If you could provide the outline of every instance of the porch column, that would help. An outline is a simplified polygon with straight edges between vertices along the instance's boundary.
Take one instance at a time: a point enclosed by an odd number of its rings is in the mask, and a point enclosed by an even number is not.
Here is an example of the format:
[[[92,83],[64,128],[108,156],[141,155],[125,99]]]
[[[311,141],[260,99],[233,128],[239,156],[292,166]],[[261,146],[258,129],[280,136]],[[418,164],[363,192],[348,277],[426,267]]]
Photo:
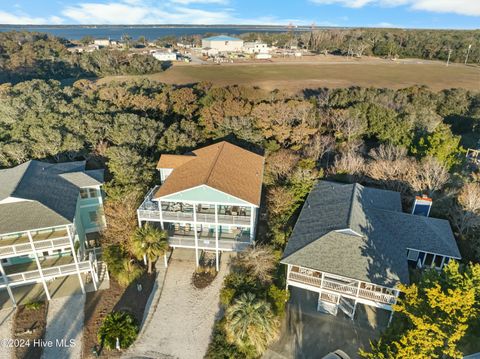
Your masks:
[[[17,307],[17,303],[16,302],[12,291],[9,284],[8,285],[8,280],[2,264],[0,259],[0,273],[5,284],[10,298],[11,299],[14,306],[15,307]]]
[[[250,208],[251,212],[250,219],[250,243],[252,243],[254,242],[255,232],[255,225],[254,227],[255,222],[254,217],[255,219],[255,214],[254,216],[255,211],[255,207],[251,206]]]
[[[216,270],[218,273],[219,269],[219,239],[218,230],[219,232],[218,223],[218,206],[219,205],[215,204],[215,244],[216,264]]]
[[[45,279],[43,275],[43,271],[35,248],[32,236],[30,231],[27,231],[27,234],[33,253],[37,266],[40,276],[46,295],[48,300],[51,300],[51,297]]]
[[[70,226],[67,225],[66,227],[70,243],[71,250],[72,252],[72,256],[73,256],[76,269],[80,284],[81,288],[83,294],[85,294],[85,289],[82,277],[81,276],[78,260],[77,255],[75,251],[73,237],[70,227]]]
[[[140,218],[140,212],[141,211],[137,210],[137,215],[138,227],[142,227],[142,222]]]
[[[193,221],[195,245],[195,251],[196,265],[198,268],[199,264],[198,243],[197,225],[196,216],[196,205],[197,204],[193,203]]]
[[[288,290],[288,282],[289,276],[291,269],[291,265],[289,264],[287,264],[287,268],[286,283],[286,290]]]
[[[162,207],[161,200],[158,200],[159,211],[160,225],[162,230],[164,229],[163,218]]]

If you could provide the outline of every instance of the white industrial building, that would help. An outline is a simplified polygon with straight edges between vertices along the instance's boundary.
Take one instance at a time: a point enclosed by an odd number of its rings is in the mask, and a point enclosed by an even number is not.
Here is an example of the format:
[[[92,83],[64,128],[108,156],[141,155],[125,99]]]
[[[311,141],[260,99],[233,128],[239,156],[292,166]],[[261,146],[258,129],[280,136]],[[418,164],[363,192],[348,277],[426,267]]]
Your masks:
[[[244,42],[241,39],[228,36],[220,35],[222,36],[215,36],[202,39],[202,49],[211,49],[215,50],[219,52],[239,52],[243,50],[243,46]]]

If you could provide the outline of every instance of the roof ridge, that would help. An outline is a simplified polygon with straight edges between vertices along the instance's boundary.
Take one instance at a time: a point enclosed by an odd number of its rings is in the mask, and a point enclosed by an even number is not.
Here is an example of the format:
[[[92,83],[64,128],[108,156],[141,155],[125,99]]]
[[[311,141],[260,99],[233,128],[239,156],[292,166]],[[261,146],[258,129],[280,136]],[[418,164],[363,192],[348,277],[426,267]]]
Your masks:
[[[348,219],[347,226],[348,224],[348,229],[352,230],[351,225],[352,219],[352,215],[354,202],[354,198],[356,191],[357,187],[357,183],[354,183],[352,187],[352,194],[351,194],[349,210],[348,215]]]
[[[211,164],[209,169],[207,172],[206,177],[204,181],[205,184],[209,184],[208,183],[216,164],[225,145],[225,141],[222,141],[217,153],[214,159]]]

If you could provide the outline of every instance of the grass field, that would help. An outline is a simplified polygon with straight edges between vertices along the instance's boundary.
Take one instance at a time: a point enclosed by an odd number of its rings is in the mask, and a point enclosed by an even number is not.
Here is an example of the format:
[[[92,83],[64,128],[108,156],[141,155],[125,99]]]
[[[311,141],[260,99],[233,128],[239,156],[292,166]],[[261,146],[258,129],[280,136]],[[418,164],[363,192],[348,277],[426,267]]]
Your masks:
[[[175,65],[164,72],[144,76],[151,79],[172,84],[186,84],[207,81],[219,86],[235,84],[251,85],[260,87],[268,90],[279,89],[295,92],[308,88],[331,87],[345,87],[354,86],[388,88],[402,88],[414,85],[425,85],[435,90],[458,87],[474,90],[480,90],[480,67],[476,66],[452,65],[446,68],[445,64],[431,62],[418,63],[413,61],[399,63],[385,62],[331,63],[286,63],[199,65],[185,64]],[[135,76],[105,77],[98,82],[127,79]]]

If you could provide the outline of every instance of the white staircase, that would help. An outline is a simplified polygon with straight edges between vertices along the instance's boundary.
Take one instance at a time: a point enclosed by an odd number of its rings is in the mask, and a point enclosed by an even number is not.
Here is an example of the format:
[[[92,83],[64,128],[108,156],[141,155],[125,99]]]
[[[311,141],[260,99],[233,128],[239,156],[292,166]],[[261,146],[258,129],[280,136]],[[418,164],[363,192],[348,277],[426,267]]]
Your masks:
[[[349,318],[353,319],[355,312],[355,306],[350,301],[345,298],[341,296],[340,295],[338,306]]]

